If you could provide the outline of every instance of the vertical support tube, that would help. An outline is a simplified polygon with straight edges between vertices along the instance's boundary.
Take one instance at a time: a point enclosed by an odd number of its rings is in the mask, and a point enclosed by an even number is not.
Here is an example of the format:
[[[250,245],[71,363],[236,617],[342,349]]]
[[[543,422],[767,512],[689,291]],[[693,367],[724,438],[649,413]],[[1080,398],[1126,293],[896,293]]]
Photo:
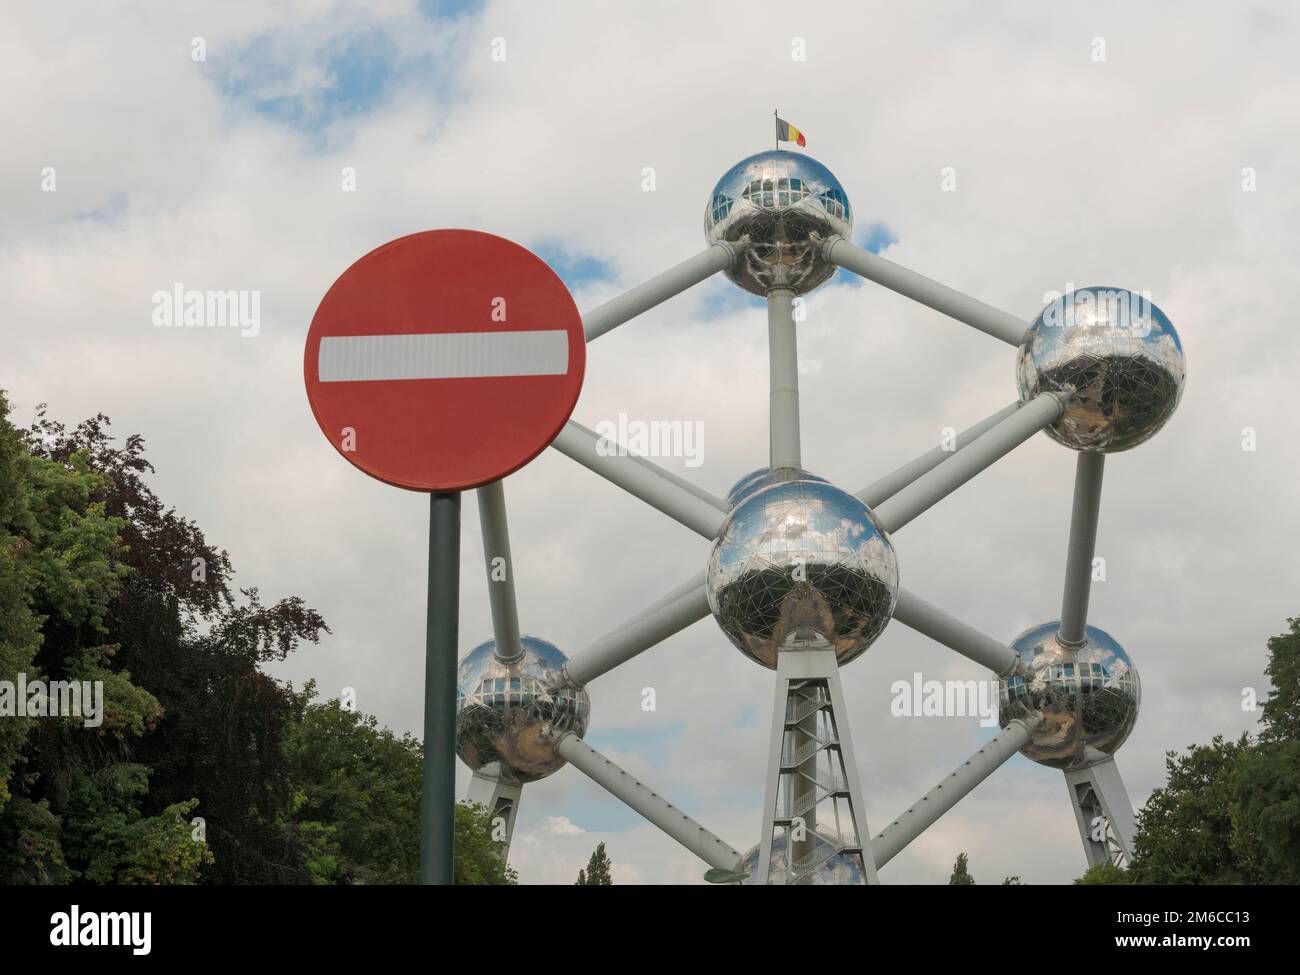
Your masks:
[[[521,797],[522,783],[501,778],[497,766],[489,766],[475,772],[471,780],[467,795],[467,801],[484,806],[495,820],[500,819],[504,828],[503,846],[500,851],[502,860],[508,860],[509,850]]]
[[[785,732],[785,725],[790,679],[781,664],[786,658],[786,654],[778,653],[778,667],[776,675],[765,784],[763,813],[758,859],[752,879],[755,885],[768,885],[770,881],[778,793],[781,787],[781,771]],[[787,849],[787,867],[789,863],[789,853]]]
[[[427,885],[452,885],[455,799],[455,717],[458,626],[460,532],[460,493],[431,493],[430,499],[429,559],[426,640],[424,722],[424,760],[422,785],[420,881]]]
[[[796,877],[800,856],[812,853],[818,843],[812,809],[802,814],[808,833],[802,844],[793,838],[794,817],[811,790],[814,797],[818,796],[818,781],[805,779],[806,762],[791,771],[789,764],[799,749],[807,745],[803,722],[794,723],[801,700],[794,685],[814,685],[819,711],[828,714],[818,731],[834,735],[836,745],[822,752],[828,756],[829,766],[819,777],[823,788],[841,792],[832,784],[842,776],[853,833],[846,843],[841,820],[823,824],[836,832],[840,852],[862,853],[863,872],[868,885],[878,883],[874,862],[866,845],[869,835],[861,785],[855,760],[836,658],[829,644],[822,641],[819,648],[785,648],[778,653],[773,715],[758,862],[751,881],[756,884],[769,884],[778,822],[786,824],[785,874],[783,883],[800,882]],[[778,796],[783,785],[787,788],[783,807],[778,815]],[[823,796],[833,808],[838,800],[828,791]],[[837,753],[840,767],[837,771],[832,753]],[[825,828],[819,838],[829,843]],[[816,763],[812,764],[813,774],[818,775]]]
[[[1086,641],[1086,621],[1089,602],[1092,568],[1098,523],[1105,454],[1080,451],[1077,460],[1059,639],[1066,646],[1080,646]]]
[[[768,293],[769,360],[770,364],[770,463],[772,468],[801,466],[797,340],[793,315],[793,290],[777,289]]]
[[[815,753],[798,767],[798,774],[792,779],[792,808],[801,808],[805,802],[815,799],[818,768],[818,760]],[[804,840],[793,840],[787,845],[787,865],[789,869],[815,850],[818,814],[815,805],[803,814]],[[816,740],[820,716],[819,712],[813,712],[796,725],[797,733],[790,736],[792,750],[798,751]]]
[[[516,660],[523,654],[520,636],[508,526],[502,480],[498,480],[478,489],[477,496],[495,644],[495,657],[504,662]]]
[[[869,839],[871,835],[867,817],[864,796],[853,746],[849,722],[849,713],[840,682],[838,662],[827,668],[827,684],[834,724],[834,732],[839,743],[840,756],[849,793],[849,807],[856,842],[862,846],[862,861],[867,885],[878,885],[879,881],[874,854]]]
[[[1065,772],[1065,779],[1089,866],[1112,860],[1112,846],[1116,848],[1124,863],[1131,863],[1136,826],[1133,808],[1114,758],[1110,757],[1083,769]]]

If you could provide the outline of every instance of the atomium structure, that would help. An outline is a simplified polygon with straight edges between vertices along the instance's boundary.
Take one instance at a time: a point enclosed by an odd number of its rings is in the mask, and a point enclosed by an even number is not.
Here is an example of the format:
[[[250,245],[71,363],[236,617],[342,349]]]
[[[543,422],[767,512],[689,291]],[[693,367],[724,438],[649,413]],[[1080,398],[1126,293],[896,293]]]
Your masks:
[[[1177,407],[1186,377],[1181,343],[1168,317],[1146,297],[1119,287],[1084,287],[1059,297],[1028,323],[852,244],[853,211],[844,189],[828,169],[804,154],[772,150],[748,157],[722,176],[705,204],[706,251],[582,316],[588,342],[718,272],[767,301],[770,366],[769,458],[721,499],[570,420],[551,446],[710,541],[704,569],[635,616],[568,657],[547,641],[520,635],[502,482],[478,489],[494,638],[473,650],[459,665],[457,751],[474,773],[468,796],[505,818],[509,840],[523,787],[570,763],[698,856],[713,880],[765,884],[875,884],[880,869],[1016,752],[1063,774],[1089,864],[1129,860],[1135,817],[1114,759],[1139,716],[1140,682],[1132,658],[1111,635],[1086,621],[1105,455],[1134,448],[1163,428]],[[795,302],[843,268],[1014,347],[1017,401],[853,494],[802,468]],[[759,840],[743,855],[582,741],[591,716],[587,684],[710,614],[744,657],[776,672],[763,807],[755,816]],[[1060,616],[1004,643],[959,621],[902,585],[894,536],[907,524],[1040,431],[1078,454]],[[989,669],[1000,686],[1000,732],[876,835],[870,831],[838,670],[867,651],[893,619]]]

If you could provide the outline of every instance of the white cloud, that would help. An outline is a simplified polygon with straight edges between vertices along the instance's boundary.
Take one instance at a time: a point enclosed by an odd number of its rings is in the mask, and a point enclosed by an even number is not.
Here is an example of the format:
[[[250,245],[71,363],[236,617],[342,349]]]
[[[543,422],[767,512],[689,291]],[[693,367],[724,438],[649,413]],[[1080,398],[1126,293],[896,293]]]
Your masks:
[[[548,832],[555,835],[583,835],[586,831],[577,826],[565,817],[561,816],[546,817],[539,829],[543,832]]]

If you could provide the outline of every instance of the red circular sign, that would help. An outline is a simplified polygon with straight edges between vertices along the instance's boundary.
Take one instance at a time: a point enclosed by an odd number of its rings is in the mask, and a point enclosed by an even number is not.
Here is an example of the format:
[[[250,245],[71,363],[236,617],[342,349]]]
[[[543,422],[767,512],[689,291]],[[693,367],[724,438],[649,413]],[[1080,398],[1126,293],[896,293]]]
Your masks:
[[[346,459],[365,472],[394,486],[421,491],[461,491],[495,481],[525,465],[551,442],[569,418],[579,396],[585,365],[585,338],[579,314],[565,285],[546,263],[525,248],[495,235],[467,230],[433,230],[396,239],[363,256],[337,279],[316,310],[306,341],[304,372],[308,400],[324,434]]]

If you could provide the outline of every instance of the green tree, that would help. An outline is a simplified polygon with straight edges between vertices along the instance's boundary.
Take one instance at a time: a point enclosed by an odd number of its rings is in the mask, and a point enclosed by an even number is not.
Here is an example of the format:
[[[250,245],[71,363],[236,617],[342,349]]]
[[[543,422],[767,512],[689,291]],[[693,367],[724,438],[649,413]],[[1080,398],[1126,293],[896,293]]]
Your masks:
[[[1272,690],[1262,707],[1262,729],[1256,746],[1241,757],[1236,779],[1236,801],[1233,811],[1232,851],[1241,863],[1247,864],[1260,883],[1300,885],[1300,618],[1288,619],[1288,631],[1268,640],[1269,662],[1265,672],[1271,679]]]
[[[950,877],[949,885],[975,885],[976,882],[969,872],[967,855],[963,852],[958,854],[953,871]]]
[[[515,885],[518,879],[517,872],[506,863],[503,843],[494,838],[497,817],[479,803],[459,802],[455,812],[455,824],[453,874],[454,883],[460,885]]]
[[[290,726],[285,741],[294,796],[293,821],[314,834],[317,862],[309,864],[316,883],[412,884],[418,882],[420,801],[422,772],[422,747],[410,734],[399,737],[380,725],[375,717],[342,707],[339,701],[314,702],[314,681],[297,697],[302,717]]]
[[[580,869],[576,885],[612,885],[612,865],[606,851],[605,843],[601,841],[591,856],[585,869]]]
[[[1271,682],[1271,693],[1262,706],[1263,729],[1260,739],[1266,742],[1300,742],[1300,617],[1288,619],[1288,632],[1268,639],[1269,661],[1265,671]]]
[[[1091,869],[1078,883],[1203,884],[1300,884],[1300,618],[1288,619],[1288,632],[1269,638],[1267,672],[1272,688],[1262,707],[1261,731],[1255,740],[1245,733],[1233,742],[1216,735],[1208,745],[1190,746],[1185,753],[1169,752],[1166,756],[1167,784],[1155,790],[1139,813],[1132,861],[1128,871]]]
[[[97,467],[92,450],[70,443],[56,455],[9,424],[7,402],[0,397],[0,599],[6,603],[0,628],[0,678],[11,682],[22,673],[28,682],[73,681],[102,686],[101,722],[88,726],[85,713],[3,721],[0,757],[0,880],[16,883],[66,882],[181,883],[194,881],[212,853],[192,838],[183,817],[194,809],[193,798],[152,811],[147,805],[149,770],[133,760],[132,747],[155,727],[164,712],[156,697],[139,684],[118,657],[121,646],[113,637],[113,618],[132,571],[122,536],[129,519],[107,509],[113,479]],[[33,654],[32,626],[39,627]]]
[[[0,390],[0,679],[15,685],[19,674],[29,673],[41,641],[40,622],[32,607],[36,580],[33,551],[34,517],[31,508],[31,460],[21,434],[6,420],[10,406]],[[28,731],[29,720],[10,713],[0,721],[0,814],[11,798],[10,780]],[[46,874],[57,866],[47,858],[56,853],[41,839],[46,833],[36,822],[50,816],[46,810],[25,809],[22,815],[24,826],[18,835],[27,837],[34,870]]]
[[[1079,878],[1074,881],[1074,885],[1122,885],[1134,883],[1134,878],[1131,872],[1110,862],[1102,862],[1093,865]]]
[[[0,395],[0,676],[103,681],[105,704],[102,726],[88,730],[78,718],[0,720],[0,883],[414,883],[418,878],[422,746],[411,735],[396,736],[372,717],[314,700],[314,684],[299,692],[262,670],[328,630],[320,616],[295,596],[265,604],[255,587],[233,591],[229,555],[208,542],[198,525],[164,506],[146,482],[152,470],[138,435],[116,443],[102,414],[70,429],[46,417],[42,407],[28,432],[11,427]],[[488,811],[464,804],[457,807],[455,876],[458,883],[515,884]]]
[[[344,708],[337,699],[315,702],[315,683],[310,681],[297,697],[300,717],[290,726],[285,742],[293,795],[292,822],[304,842],[305,862],[313,884],[415,884],[419,879],[420,806],[423,763],[422,743],[407,733],[399,738],[373,716]],[[515,884],[518,877],[505,861],[504,843],[493,838],[496,818],[480,805],[460,802],[455,815],[454,879],[457,884]]]
[[[114,591],[104,594],[101,643],[111,647],[114,678],[148,690],[154,707],[131,724],[139,737],[130,742],[130,759],[150,770],[148,791],[136,797],[142,814],[156,816],[196,798],[214,861],[202,871],[205,882],[308,883],[313,876],[307,860],[319,853],[320,835],[296,825],[284,738],[300,706],[291,688],[262,671],[262,664],[282,660],[303,641],[315,642],[326,628],[322,618],[295,596],[265,605],[255,587],[231,592],[233,570],[227,553],[210,544],[199,527],[163,504],[146,483],[152,471],[141,436],[129,436],[120,444],[109,433],[109,420],[101,414],[70,429],[39,412],[26,440],[34,463],[67,470],[83,462],[97,479],[91,498],[118,530],[123,575]],[[85,633],[52,616],[44,628],[45,654],[72,660],[84,655]],[[47,792],[55,778],[48,769],[44,787],[38,784],[32,799],[48,798],[52,812],[64,815],[65,801]]]
[[[1238,741],[1227,741],[1217,735],[1208,746],[1193,746],[1184,754],[1169,752],[1166,757],[1167,783],[1154,791],[1138,815],[1131,870],[1135,884],[1236,884],[1257,882],[1254,866],[1241,860],[1233,850],[1234,808],[1238,795],[1237,770],[1242,757],[1252,746],[1245,734]]]

